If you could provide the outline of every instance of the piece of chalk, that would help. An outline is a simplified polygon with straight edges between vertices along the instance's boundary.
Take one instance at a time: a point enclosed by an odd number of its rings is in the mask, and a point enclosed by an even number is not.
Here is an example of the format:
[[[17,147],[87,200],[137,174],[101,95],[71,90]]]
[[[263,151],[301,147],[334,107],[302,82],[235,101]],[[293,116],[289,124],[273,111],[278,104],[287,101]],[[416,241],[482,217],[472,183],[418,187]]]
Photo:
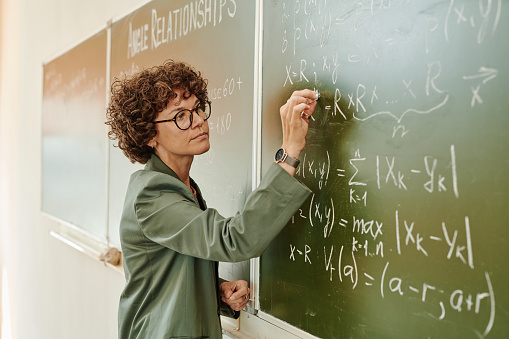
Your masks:
[[[301,115],[302,117],[306,119],[310,119],[311,117],[311,116],[307,114],[303,111],[302,110]]]
[[[316,101],[320,98],[320,94],[319,92],[315,92],[316,94],[316,99],[308,99],[308,103],[311,103]]]

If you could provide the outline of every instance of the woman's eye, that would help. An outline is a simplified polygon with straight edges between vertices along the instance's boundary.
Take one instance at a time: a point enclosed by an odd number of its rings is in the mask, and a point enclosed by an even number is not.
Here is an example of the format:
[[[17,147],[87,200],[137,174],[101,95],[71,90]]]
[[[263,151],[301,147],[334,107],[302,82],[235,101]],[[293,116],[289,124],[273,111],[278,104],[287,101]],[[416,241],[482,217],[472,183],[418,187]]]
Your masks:
[[[177,121],[181,121],[185,119],[187,114],[187,112],[186,111],[182,111],[177,114],[175,118]]]

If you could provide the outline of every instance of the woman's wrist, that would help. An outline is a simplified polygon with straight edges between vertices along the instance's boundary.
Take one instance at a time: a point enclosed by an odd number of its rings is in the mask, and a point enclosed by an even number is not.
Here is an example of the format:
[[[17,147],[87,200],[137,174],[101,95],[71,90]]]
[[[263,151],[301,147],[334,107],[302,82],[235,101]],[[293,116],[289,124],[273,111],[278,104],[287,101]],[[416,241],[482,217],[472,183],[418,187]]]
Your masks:
[[[302,150],[300,148],[289,146],[287,146],[283,144],[282,148],[284,148],[287,155],[293,158],[298,159]]]
[[[300,155],[301,151],[301,149],[283,144],[282,147],[284,150],[287,156],[296,159],[298,159]],[[291,175],[294,176],[295,172],[296,172],[296,168],[288,163],[281,161],[277,163],[280,166]]]

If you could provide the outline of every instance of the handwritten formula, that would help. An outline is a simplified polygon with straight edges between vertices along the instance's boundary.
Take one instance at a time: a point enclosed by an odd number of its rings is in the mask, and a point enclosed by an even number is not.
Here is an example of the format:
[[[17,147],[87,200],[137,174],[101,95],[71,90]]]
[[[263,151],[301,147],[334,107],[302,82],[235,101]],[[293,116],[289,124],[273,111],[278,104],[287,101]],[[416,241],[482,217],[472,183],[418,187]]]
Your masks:
[[[265,260],[274,260],[276,269],[261,270],[261,308],[318,337],[423,337],[496,337],[509,332],[507,319],[509,298],[505,289],[509,281],[509,274],[500,255],[509,244],[507,205],[509,201],[505,179],[495,174],[508,169],[502,150],[509,142],[505,136],[509,123],[501,105],[509,104],[500,88],[509,85],[505,73],[508,39],[502,31],[507,29],[507,2],[501,0],[449,1],[368,0],[362,1],[288,0],[265,3],[264,20],[264,46],[264,73],[271,78],[264,81],[264,92],[288,93],[293,89],[312,88],[321,94],[311,121],[307,144],[295,176],[313,190],[313,194],[295,215],[274,246],[269,249]],[[265,110],[274,109],[269,99],[265,99]],[[267,117],[264,126],[267,130],[274,121]],[[264,295],[264,283],[271,296]],[[284,296],[273,296],[279,290]]]

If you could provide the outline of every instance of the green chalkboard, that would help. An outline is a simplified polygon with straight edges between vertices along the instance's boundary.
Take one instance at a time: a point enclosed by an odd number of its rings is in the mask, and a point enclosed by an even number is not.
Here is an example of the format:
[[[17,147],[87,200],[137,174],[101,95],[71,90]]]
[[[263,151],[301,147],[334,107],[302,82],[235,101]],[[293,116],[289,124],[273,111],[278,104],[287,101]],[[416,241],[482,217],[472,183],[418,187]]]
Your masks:
[[[260,259],[260,310],[318,337],[327,338],[501,338],[509,335],[509,270],[506,262],[509,257],[509,111],[509,63],[509,2],[504,0],[482,1],[388,1],[273,1],[264,2],[262,149],[263,168],[267,168],[282,141],[278,110],[293,90],[304,88],[315,89],[321,93],[296,177],[313,190],[312,196]]]

